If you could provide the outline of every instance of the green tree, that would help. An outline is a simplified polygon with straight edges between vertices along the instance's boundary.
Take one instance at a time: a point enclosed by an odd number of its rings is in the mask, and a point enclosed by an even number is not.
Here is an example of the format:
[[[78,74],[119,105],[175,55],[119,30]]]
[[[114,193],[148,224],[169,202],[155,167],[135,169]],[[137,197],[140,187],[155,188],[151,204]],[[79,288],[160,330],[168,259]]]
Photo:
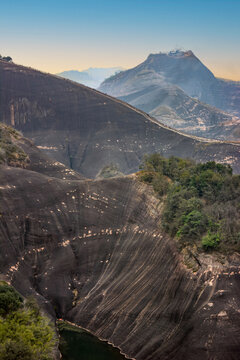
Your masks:
[[[166,194],[163,210],[162,223],[163,229],[172,236],[176,236],[180,240],[182,245],[189,245],[193,241],[195,245],[200,246],[206,251],[210,249],[216,249],[223,252],[230,251],[240,251],[240,175],[233,175],[231,167],[228,165],[216,163],[212,161],[200,164],[196,164],[192,161],[183,159],[177,157],[163,158],[159,153],[145,156],[142,169],[139,173],[139,179],[151,185],[156,193],[161,196]],[[207,234],[202,239],[202,234]]]
[[[220,242],[220,234],[218,233],[212,233],[209,231],[207,235],[202,238],[202,246],[206,251],[211,250],[217,248]]]
[[[185,215],[182,216],[180,221],[181,225],[177,233],[177,237],[178,237],[185,240],[193,239],[197,239],[200,235],[206,231],[207,224],[207,220],[206,215],[197,210],[194,210],[189,213]]]
[[[47,317],[42,315],[41,314],[38,304],[34,298],[30,298],[24,303],[22,297],[10,286],[5,283],[1,283],[0,288],[0,360],[49,360],[53,358],[52,354],[55,346],[56,346],[56,338],[54,329]]]
[[[11,312],[18,310],[22,305],[23,304],[23,300],[21,296],[10,286],[5,283],[1,283],[3,284],[0,284],[0,316],[5,316]]]

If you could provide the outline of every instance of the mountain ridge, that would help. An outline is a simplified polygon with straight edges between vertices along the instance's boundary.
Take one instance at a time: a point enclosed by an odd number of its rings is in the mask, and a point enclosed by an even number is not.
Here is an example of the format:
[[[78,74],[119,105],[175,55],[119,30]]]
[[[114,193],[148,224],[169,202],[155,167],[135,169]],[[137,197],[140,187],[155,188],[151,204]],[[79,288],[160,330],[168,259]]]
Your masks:
[[[90,68],[81,71],[77,70],[69,70],[58,73],[55,75],[72,80],[78,82],[90,87],[97,88],[104,79],[115,74],[120,71],[125,70],[121,67],[99,68],[90,67]]]

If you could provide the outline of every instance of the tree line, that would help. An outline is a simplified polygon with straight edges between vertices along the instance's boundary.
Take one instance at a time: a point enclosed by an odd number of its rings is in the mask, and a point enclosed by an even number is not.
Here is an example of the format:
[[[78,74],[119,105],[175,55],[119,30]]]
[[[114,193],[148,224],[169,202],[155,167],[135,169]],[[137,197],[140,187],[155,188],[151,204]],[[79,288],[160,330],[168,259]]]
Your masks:
[[[164,208],[161,221],[161,225],[165,231],[175,238],[181,247],[195,245],[199,250],[210,251],[218,251],[225,253],[236,251],[240,252],[240,175],[233,175],[232,168],[228,165],[220,164],[213,161],[197,164],[191,160],[182,159],[177,157],[164,158],[159,154],[154,154],[146,156],[138,174],[141,181],[151,184],[157,196],[161,197],[164,202]]]

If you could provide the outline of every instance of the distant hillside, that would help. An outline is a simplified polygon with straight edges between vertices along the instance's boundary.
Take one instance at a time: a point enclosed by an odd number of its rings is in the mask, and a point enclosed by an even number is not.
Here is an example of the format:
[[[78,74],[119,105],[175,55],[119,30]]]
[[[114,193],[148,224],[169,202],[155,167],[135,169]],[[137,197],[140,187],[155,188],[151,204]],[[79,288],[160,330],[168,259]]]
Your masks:
[[[127,70],[105,80],[101,85],[99,89],[104,92],[117,97],[147,112],[166,124],[188,133],[206,137],[228,139],[238,139],[240,131],[240,91],[239,84],[218,79],[211,73],[191,51],[185,52],[177,51],[168,53],[150,54],[144,62],[132,69]],[[231,114],[224,112],[228,110]]]
[[[119,172],[127,174],[137,171],[143,157],[147,153],[159,152],[167,156],[175,155],[200,161],[214,160],[231,164],[235,172],[240,172],[240,146],[234,144],[200,139],[182,134],[165,126],[143,112],[119,100],[110,97],[97,91],[61,78],[11,63],[0,61],[0,120],[22,131],[24,135],[30,137],[48,155],[72,169],[89,178],[95,178],[105,166],[115,166]]]
[[[65,71],[57,74],[57,75],[70,80],[78,82],[85,85],[93,88],[97,88],[105,79],[125,69],[118,67],[113,67],[111,68],[91,68],[82,71],[74,70]]]

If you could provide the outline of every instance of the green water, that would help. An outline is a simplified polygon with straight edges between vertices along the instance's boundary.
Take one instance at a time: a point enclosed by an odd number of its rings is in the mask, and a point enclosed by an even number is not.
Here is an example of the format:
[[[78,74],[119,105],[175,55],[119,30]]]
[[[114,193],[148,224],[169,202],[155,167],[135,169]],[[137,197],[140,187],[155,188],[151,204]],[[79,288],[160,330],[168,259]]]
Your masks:
[[[101,341],[96,337],[85,331],[78,328],[73,327],[66,325],[61,324],[59,327],[60,337],[60,345],[59,347],[63,357],[62,360],[126,360],[126,358],[120,354],[119,350],[113,347],[105,342]]]

